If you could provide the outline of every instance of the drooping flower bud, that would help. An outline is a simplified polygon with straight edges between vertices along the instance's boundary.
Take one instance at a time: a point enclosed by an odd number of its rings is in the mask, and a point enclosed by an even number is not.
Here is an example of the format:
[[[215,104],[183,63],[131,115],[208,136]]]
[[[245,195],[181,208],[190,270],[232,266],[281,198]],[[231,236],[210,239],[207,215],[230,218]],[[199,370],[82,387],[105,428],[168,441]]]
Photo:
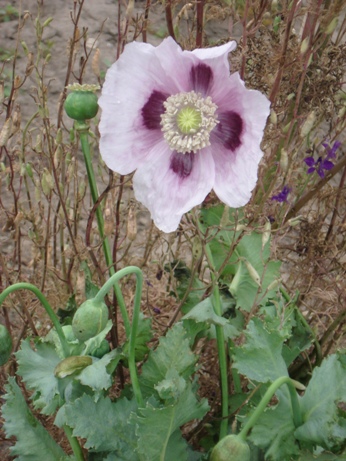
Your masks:
[[[100,333],[106,326],[108,319],[108,309],[105,303],[101,302],[97,302],[93,299],[89,299],[82,304],[77,310],[73,318],[72,323],[73,332],[75,336],[79,341],[84,342]]]
[[[213,449],[211,454],[210,461],[250,461],[250,449],[247,443],[238,436],[233,434],[232,434],[225,437],[218,442]]]
[[[95,117],[98,111],[98,99],[95,93],[100,87],[97,85],[86,85],[74,84],[67,87],[72,91],[67,97],[64,105],[67,115],[71,118],[78,121],[83,121],[91,119]]]

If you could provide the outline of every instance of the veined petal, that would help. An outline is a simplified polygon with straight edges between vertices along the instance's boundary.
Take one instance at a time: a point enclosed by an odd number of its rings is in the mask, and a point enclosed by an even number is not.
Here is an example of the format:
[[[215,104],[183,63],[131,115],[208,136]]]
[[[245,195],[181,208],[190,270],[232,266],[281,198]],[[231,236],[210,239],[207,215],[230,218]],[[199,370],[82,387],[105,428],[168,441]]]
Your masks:
[[[266,121],[269,114],[270,101],[258,91],[246,89],[238,74],[230,76],[230,88],[225,97],[225,102],[220,104],[219,109],[221,115],[231,108],[237,113],[240,118],[233,117],[229,119],[231,127],[227,132],[228,137],[224,139],[212,132],[212,150],[215,163],[215,180],[214,189],[219,198],[230,206],[235,207],[243,206],[250,200],[252,190],[256,185],[258,165],[263,155],[260,146]],[[232,145],[232,137],[234,133],[234,139]]]
[[[148,161],[152,147],[163,137],[160,129],[148,129],[144,121],[142,110],[148,102],[150,97],[155,91],[164,95],[177,92],[177,88],[173,80],[165,74],[156,56],[156,48],[148,44],[133,42],[125,47],[124,51],[119,60],[114,63],[108,71],[99,102],[102,112],[99,128],[101,136],[100,141],[100,149],[102,157],[109,168],[121,174],[127,174],[133,171],[143,162]]]
[[[135,197],[148,208],[157,227],[165,232],[172,232],[177,228],[183,214],[202,202],[213,187],[214,179],[214,162],[211,153],[206,149],[201,150],[198,154],[177,154],[181,155],[188,155],[187,159],[182,159],[169,149],[164,141],[155,146],[154,151],[155,162],[148,162],[142,165],[136,172],[133,179]]]

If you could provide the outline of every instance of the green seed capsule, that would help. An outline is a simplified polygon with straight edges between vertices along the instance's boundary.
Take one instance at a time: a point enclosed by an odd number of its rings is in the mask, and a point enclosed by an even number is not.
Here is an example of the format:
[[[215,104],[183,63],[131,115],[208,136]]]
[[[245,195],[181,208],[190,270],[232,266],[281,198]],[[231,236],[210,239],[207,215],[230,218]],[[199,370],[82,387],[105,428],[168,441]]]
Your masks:
[[[75,120],[79,121],[83,121],[91,119],[95,117],[98,111],[98,100],[97,96],[94,91],[99,87],[91,85],[79,85],[75,84],[70,87],[71,93],[67,96],[64,107],[66,112],[69,117]]]

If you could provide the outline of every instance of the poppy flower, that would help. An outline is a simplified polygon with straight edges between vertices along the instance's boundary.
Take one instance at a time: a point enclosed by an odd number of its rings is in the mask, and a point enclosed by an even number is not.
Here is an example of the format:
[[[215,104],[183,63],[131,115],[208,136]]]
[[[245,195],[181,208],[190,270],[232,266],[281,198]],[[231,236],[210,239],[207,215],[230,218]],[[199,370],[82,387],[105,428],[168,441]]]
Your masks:
[[[165,232],[176,231],[183,214],[202,202],[212,188],[221,201],[232,207],[240,207],[248,202],[257,180],[258,165],[263,155],[260,145],[270,106],[268,99],[258,91],[246,89],[238,73],[229,74],[228,53],[236,48],[236,43],[232,42],[216,47],[185,52],[170,36],[156,47],[146,43],[133,42],[127,45],[119,59],[108,69],[99,102],[102,112],[99,126],[101,155],[109,168],[118,173],[124,175],[134,172],[133,183],[135,197],[148,208],[157,227]]]

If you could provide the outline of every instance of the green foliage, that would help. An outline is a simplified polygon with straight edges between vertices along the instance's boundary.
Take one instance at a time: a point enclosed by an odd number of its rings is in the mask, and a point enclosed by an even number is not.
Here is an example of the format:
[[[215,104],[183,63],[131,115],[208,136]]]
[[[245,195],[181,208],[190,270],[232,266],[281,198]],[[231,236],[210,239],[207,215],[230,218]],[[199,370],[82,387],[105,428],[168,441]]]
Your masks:
[[[166,337],[161,337],[158,348],[151,352],[147,361],[143,366],[140,378],[140,385],[144,397],[149,397],[154,393],[155,397],[159,399],[159,394],[153,391],[161,381],[166,380],[168,370],[175,370],[180,376],[186,380],[195,372],[196,368],[197,356],[192,353],[187,336],[182,324],[178,323],[173,326],[167,333]]]
[[[284,340],[281,335],[277,330],[269,330],[260,319],[255,318],[249,322],[245,333],[246,341],[243,346],[235,348],[233,353],[234,363],[234,367],[242,374],[253,380],[264,383],[274,381],[275,379],[288,374],[285,362],[282,356],[282,348]],[[261,363],[260,367],[257,365]]]
[[[309,385],[301,400],[301,409],[303,416],[304,424],[298,428],[295,433],[296,438],[301,441],[310,444],[315,444],[332,451],[336,450],[340,447],[346,448],[346,414],[344,409],[346,402],[346,355],[334,354],[325,359],[320,366],[314,369]]]
[[[265,451],[267,460],[279,461],[283,459],[297,459],[301,449],[300,445],[312,451],[314,447],[319,446],[334,452],[342,451],[345,447],[346,431],[345,413],[341,410],[346,398],[345,389],[346,371],[344,355],[336,354],[325,359],[320,367],[315,369],[305,392],[299,399],[303,424],[295,428],[290,397],[286,388],[279,389],[276,394],[278,400],[277,404],[268,408],[261,416],[252,430],[249,439],[258,447]],[[234,367],[253,382],[264,383],[272,382],[279,377],[287,375],[287,364],[283,355],[287,356],[283,347],[287,337],[291,339],[287,325],[283,324],[281,331],[272,329],[262,320],[255,318],[250,321],[245,333],[245,344],[233,349]],[[306,339],[295,343],[296,349],[301,343],[301,352],[309,343]],[[297,325],[288,314],[286,318],[294,332]],[[249,412],[256,399],[252,399],[245,413]]]
[[[52,438],[43,426],[37,420],[33,415],[27,406],[22,393],[14,378],[10,377],[6,386],[5,403],[2,408],[2,414],[5,421],[4,426],[7,437],[15,436],[17,440],[15,446],[11,450],[11,454],[17,457],[18,461],[35,461],[39,460],[52,461],[60,461],[67,459],[66,455],[60,447]]]
[[[215,236],[210,243],[210,247],[217,272],[222,268],[222,278],[224,283],[229,283],[229,289],[236,301],[236,307],[249,312],[255,305],[263,304],[269,299],[276,296],[276,290],[270,286],[279,278],[280,261],[270,261],[270,239],[266,238],[265,231],[255,230],[250,233],[236,230],[242,217],[236,210],[225,208],[222,204],[214,207],[202,210],[202,219],[205,229],[215,228]],[[241,226],[245,227],[246,223],[242,222]],[[230,256],[225,261],[225,255]]]
[[[184,424],[193,419],[201,419],[209,409],[206,400],[198,401],[193,390],[191,383],[185,383],[179,390],[171,378],[171,386],[176,388],[176,393],[174,397],[168,399],[170,403],[163,406],[155,399],[149,399],[145,408],[139,409],[138,415],[132,417],[136,427],[136,434],[138,438],[138,449],[141,461],[172,461],[176,460],[183,461],[188,461],[186,443],[182,437],[179,428]]]
[[[90,449],[96,452],[112,452],[116,460],[139,461],[138,455],[135,452],[136,445],[135,428],[133,424],[130,424],[130,417],[132,413],[136,411],[136,403],[123,398],[114,403],[107,397],[101,397],[95,402],[94,398],[88,395],[84,395],[73,402],[66,404],[61,410],[64,415],[63,421],[73,429],[73,435],[86,439],[85,448]]]
[[[18,363],[18,374],[22,376],[23,380],[29,389],[34,391],[32,398],[35,408],[40,409],[43,414],[52,414],[57,408],[59,402],[58,393],[58,380],[54,374],[55,368],[61,360],[52,344],[47,343],[43,343],[39,340],[35,341],[36,352],[31,348],[29,339],[22,341],[21,348],[16,355]]]

